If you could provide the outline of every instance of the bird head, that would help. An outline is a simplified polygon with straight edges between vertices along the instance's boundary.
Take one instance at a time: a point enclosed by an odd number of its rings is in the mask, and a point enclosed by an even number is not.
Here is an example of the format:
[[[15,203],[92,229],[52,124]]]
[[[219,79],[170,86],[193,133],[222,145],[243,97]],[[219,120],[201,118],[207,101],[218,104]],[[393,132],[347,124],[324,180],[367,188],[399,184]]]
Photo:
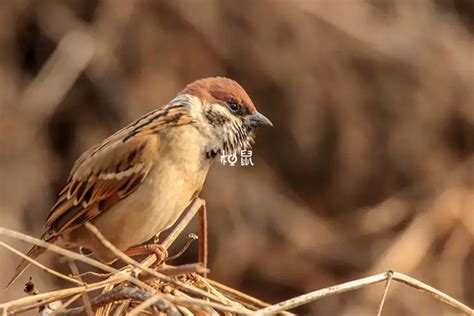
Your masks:
[[[237,152],[242,149],[249,149],[253,143],[254,135],[254,130],[259,127],[272,126],[271,121],[258,111],[247,93],[242,86],[235,81],[224,77],[213,77],[198,80],[188,85],[179,95],[190,96],[194,101],[190,108],[190,114],[195,119],[196,123],[203,131],[209,135],[209,148],[214,154],[221,153],[229,154]]]

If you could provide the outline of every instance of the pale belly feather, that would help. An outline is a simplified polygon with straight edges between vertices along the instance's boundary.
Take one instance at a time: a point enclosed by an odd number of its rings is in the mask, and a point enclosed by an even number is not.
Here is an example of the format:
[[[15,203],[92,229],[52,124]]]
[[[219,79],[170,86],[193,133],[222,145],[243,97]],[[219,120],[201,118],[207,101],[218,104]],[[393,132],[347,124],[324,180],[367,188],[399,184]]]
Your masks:
[[[159,175],[150,174],[150,180],[147,180],[134,194],[122,201],[116,207],[112,209],[109,216],[100,217],[94,222],[97,226],[109,240],[122,250],[127,249],[132,246],[146,241],[167,228],[174,223],[191,200],[196,190],[196,179],[185,179],[185,176],[174,170],[172,166],[164,166],[151,171]]]

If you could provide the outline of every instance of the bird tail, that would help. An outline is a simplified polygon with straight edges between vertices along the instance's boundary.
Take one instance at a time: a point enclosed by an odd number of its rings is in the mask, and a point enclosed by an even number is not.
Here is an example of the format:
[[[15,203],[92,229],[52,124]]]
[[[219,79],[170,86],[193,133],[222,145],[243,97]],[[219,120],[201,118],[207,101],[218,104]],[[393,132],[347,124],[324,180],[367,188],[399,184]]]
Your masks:
[[[6,286],[5,289],[8,289],[21,275],[29,266],[32,263],[24,258],[17,267],[11,279]],[[41,255],[42,253],[46,251],[46,248],[41,247],[37,245],[34,245],[28,252],[27,254],[26,254],[29,258],[34,259]]]

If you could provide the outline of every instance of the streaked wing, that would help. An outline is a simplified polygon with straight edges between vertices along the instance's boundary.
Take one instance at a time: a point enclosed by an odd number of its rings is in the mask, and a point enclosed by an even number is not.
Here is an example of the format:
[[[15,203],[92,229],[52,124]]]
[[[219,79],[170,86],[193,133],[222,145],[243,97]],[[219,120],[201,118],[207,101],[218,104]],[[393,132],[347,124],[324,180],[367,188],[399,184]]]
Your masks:
[[[144,181],[153,166],[153,156],[159,148],[159,138],[151,135],[159,133],[160,129],[192,123],[192,119],[182,111],[182,106],[174,106],[151,112],[108,138],[84,153],[76,162],[66,185],[59,195],[57,201],[51,210],[47,220],[45,232],[42,239],[48,240],[57,236],[66,230],[73,229],[91,220],[112,207],[118,202],[137,190]]]

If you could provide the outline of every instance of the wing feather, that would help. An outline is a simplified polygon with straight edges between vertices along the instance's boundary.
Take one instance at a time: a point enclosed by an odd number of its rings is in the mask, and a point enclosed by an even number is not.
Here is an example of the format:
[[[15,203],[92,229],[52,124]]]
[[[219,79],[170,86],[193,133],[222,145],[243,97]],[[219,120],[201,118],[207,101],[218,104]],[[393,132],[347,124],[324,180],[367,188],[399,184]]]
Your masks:
[[[154,156],[159,147],[159,138],[153,136],[166,128],[189,124],[194,121],[184,110],[184,104],[171,104],[160,110],[152,111],[106,139],[101,143],[93,147],[80,156],[72,168],[67,184],[61,191],[47,219],[43,239],[48,240],[54,238],[66,230],[73,229],[98,216],[112,207],[118,202],[137,190],[146,178],[153,166]]]
[[[88,159],[78,160],[79,164],[75,166],[74,171],[65,187],[60,193],[56,203],[51,210],[46,223],[46,228],[48,239],[58,235],[67,229],[72,229],[94,218],[111,207],[119,201],[134,192],[146,178],[152,166],[151,161],[145,158],[151,151],[156,149],[158,138],[135,138],[134,140],[114,146],[107,146]]]

